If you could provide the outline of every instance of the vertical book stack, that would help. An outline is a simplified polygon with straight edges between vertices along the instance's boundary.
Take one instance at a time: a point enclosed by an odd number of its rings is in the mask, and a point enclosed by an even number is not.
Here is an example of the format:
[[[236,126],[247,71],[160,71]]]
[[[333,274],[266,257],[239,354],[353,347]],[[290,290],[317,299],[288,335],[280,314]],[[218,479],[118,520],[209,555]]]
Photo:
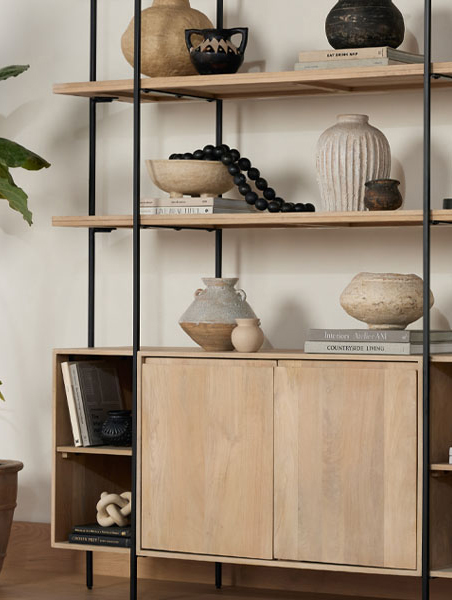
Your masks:
[[[124,407],[119,378],[116,368],[103,361],[68,361],[61,364],[63,379],[65,387],[70,420],[75,446],[91,446],[102,445],[101,429],[103,423],[106,419],[110,410],[120,410]]]

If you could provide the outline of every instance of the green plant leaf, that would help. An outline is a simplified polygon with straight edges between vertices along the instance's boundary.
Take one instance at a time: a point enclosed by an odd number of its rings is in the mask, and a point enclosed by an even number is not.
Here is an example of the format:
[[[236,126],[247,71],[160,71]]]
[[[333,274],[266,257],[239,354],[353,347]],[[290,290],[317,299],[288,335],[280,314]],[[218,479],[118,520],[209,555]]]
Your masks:
[[[14,142],[0,137],[0,160],[7,166],[11,168],[21,167],[28,170],[39,170],[43,168],[47,168],[51,165],[46,160],[22,146]]]
[[[0,194],[3,198],[7,199],[11,208],[21,213],[29,225],[32,225],[32,213],[29,211],[27,203],[28,196],[24,191],[6,178],[0,177]]]
[[[29,65],[11,65],[0,69],[0,80],[4,80],[9,78],[18,76],[29,68]]]
[[[5,401],[5,399],[2,393],[1,392],[0,390],[0,400]],[[0,380],[0,385],[2,385],[2,383]]]

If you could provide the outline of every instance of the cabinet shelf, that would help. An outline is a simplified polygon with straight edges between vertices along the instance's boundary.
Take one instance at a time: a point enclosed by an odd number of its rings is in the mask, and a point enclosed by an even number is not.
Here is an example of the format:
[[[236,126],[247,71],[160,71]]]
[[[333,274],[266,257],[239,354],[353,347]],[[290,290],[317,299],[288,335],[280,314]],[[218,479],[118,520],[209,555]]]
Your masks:
[[[132,447],[99,446],[91,447],[58,446],[56,451],[62,454],[86,454],[109,455],[128,456],[132,456]]]
[[[423,86],[423,74],[424,68],[422,64],[363,67],[309,71],[266,72],[262,73],[245,73],[222,75],[145,78],[141,80],[142,91],[141,96],[142,102],[173,102],[179,100],[252,99],[277,98],[303,96],[366,93],[379,93],[398,91],[421,90]],[[55,84],[53,91],[57,94],[86,97],[104,97],[126,102],[133,102],[133,79],[122,80]],[[432,72],[439,75],[452,75],[452,62],[433,63]],[[439,78],[431,82],[434,88],[452,88],[452,80]]]
[[[452,471],[452,465],[447,463],[434,463],[436,464],[431,464],[431,471],[437,471],[448,472]]]
[[[52,545],[53,548],[59,548],[59,549],[84,551],[105,552],[127,554],[130,552],[130,548],[116,547],[98,545],[82,544],[75,544],[67,542],[57,542]]]
[[[403,211],[345,212],[287,213],[226,214],[204,215],[171,215],[141,216],[141,227],[158,228],[228,229],[241,228],[310,228],[367,227],[420,226],[423,221],[423,212],[419,210],[401,210]],[[102,229],[121,228],[133,228],[133,215],[97,215],[95,216],[55,216],[52,220],[53,226],[61,227],[96,228]],[[445,224],[452,224],[452,210],[433,210],[430,215],[433,221]]]

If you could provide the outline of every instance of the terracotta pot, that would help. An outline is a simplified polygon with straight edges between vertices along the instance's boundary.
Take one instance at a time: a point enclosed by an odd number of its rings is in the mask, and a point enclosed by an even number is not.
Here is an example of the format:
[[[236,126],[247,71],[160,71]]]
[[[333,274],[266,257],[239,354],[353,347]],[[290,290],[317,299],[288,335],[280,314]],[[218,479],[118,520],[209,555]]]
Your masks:
[[[369,181],[365,183],[365,187],[364,204],[367,209],[371,211],[384,210],[395,210],[401,207],[403,202],[402,196],[398,188],[400,181],[392,179],[378,179],[380,180]]]
[[[0,460],[0,571],[1,571],[6,553],[14,512],[16,506],[18,473],[23,467],[23,463],[18,461],[4,460]]]
[[[329,42],[333,48],[338,49],[360,48],[389,46],[396,49],[404,41],[405,29],[403,15],[391,0],[339,0],[327,16],[325,27],[326,34]]]
[[[142,45],[141,72],[150,77],[155,77],[195,75],[196,71],[192,64],[185,40],[185,30],[194,28],[198,29],[213,28],[212,22],[202,13],[190,7],[189,0],[154,0],[153,5],[142,12]],[[134,62],[134,20],[133,18],[122,37],[121,45],[124,56],[132,67]],[[197,36],[198,42],[202,40],[202,36]]]
[[[244,291],[235,289],[238,278],[202,278],[207,289],[198,289],[195,293],[195,299],[181,317],[179,323],[183,330],[199,345],[207,351],[229,351],[234,349],[231,340],[232,331],[236,326],[236,318],[257,318],[246,300],[246,295]]]
[[[369,124],[369,117],[365,115],[339,115],[337,124],[329,128],[321,135],[317,147],[317,177],[321,194],[323,209],[327,211],[353,211],[364,210],[364,199],[365,185],[367,181],[389,177],[391,165],[391,153],[389,144],[383,133]]]
[[[257,352],[261,348],[264,341],[264,335],[260,327],[260,319],[246,318],[248,319],[236,319],[237,327],[232,331],[231,340],[234,347],[238,352],[249,353]]]
[[[357,274],[343,292],[340,298],[341,305],[349,315],[368,324],[369,329],[391,329],[398,330],[405,329],[407,325],[419,319],[423,313],[423,281],[419,276],[412,274],[382,273],[364,273]],[[434,302],[432,293],[430,291],[430,308]]]

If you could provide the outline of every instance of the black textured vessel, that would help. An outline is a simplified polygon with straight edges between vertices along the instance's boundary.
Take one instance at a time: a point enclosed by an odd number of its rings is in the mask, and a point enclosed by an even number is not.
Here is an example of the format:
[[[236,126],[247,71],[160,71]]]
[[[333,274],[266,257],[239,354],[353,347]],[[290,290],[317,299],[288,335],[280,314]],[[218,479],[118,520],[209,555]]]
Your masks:
[[[207,29],[199,30],[193,29],[185,30],[186,44],[189,51],[191,60],[198,73],[202,75],[219,74],[229,74],[236,73],[242,64],[244,59],[244,54],[248,38],[248,28],[234,28],[230,29]],[[203,36],[203,40],[198,46],[193,46],[191,39],[194,34]],[[232,43],[231,37],[236,34],[240,34],[242,36],[239,48]]]
[[[131,446],[132,442],[132,410],[114,410],[112,411],[108,411],[108,416],[102,426],[101,433],[102,440],[106,445],[119,446]]]
[[[405,33],[404,20],[402,14],[391,0],[339,0],[327,16],[325,27],[326,35],[331,46],[336,49],[379,47],[388,46],[396,49],[403,41]]]

